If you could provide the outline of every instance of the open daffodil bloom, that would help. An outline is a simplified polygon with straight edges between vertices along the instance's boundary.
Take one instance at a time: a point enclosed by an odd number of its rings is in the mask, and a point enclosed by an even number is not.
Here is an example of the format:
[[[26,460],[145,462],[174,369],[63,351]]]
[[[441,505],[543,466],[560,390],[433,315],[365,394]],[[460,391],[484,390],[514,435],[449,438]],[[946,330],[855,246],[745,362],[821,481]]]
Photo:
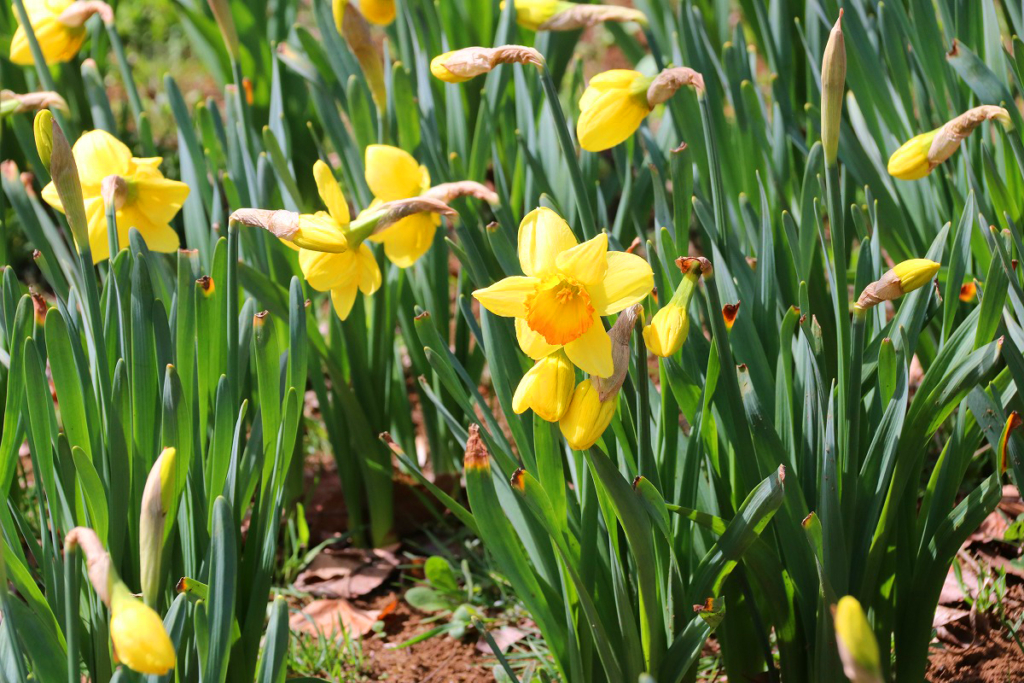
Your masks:
[[[538,361],[561,347],[575,365],[592,375],[608,378],[613,372],[611,341],[600,316],[615,314],[642,300],[653,289],[653,273],[648,263],[638,256],[622,252],[608,252],[607,235],[603,234],[579,245],[567,223],[551,209],[537,208],[524,218],[519,228],[518,253],[524,276],[508,277],[489,287],[475,291],[474,296],[487,310],[497,315],[515,318],[517,337],[523,352]]]
[[[340,252],[321,251],[299,247],[299,264],[305,278],[311,287],[319,291],[330,291],[333,306],[338,316],[343,320],[347,318],[354,304],[357,292],[361,291],[368,296],[376,292],[381,284],[381,273],[371,250],[364,242],[356,247]],[[309,223],[316,222],[326,231],[333,231],[341,237],[347,237],[350,222],[348,205],[330,168],[322,161],[318,160],[314,166],[314,176],[320,196],[329,211],[300,217],[300,222],[304,219]]]
[[[108,228],[103,193],[104,179],[117,176],[115,198],[118,245],[127,246],[130,228],[139,230],[150,250],[172,254],[180,245],[178,233],[168,224],[180,210],[189,193],[189,187],[184,183],[164,178],[159,168],[162,157],[135,158],[128,147],[105,131],[95,130],[85,134],[74,144],[72,151],[79,173],[88,227],[89,244],[95,263],[109,258]],[[42,199],[59,211],[65,211],[52,181],[42,189]]]
[[[47,65],[69,61],[79,52],[87,36],[85,21],[95,13],[102,12],[106,21],[112,14],[106,3],[90,2],[76,2],[72,0],[24,0],[24,8]],[[20,22],[19,13],[15,10],[13,14],[18,25],[10,44],[10,58],[13,63],[23,66],[32,66],[33,59],[25,29]]]
[[[384,202],[416,197],[430,189],[431,183],[429,172],[406,151],[392,146],[374,144],[367,146],[365,153],[365,180],[376,198],[365,211],[371,211]],[[397,267],[408,268],[430,248],[440,221],[440,215],[428,213],[418,213],[402,219],[369,237],[370,241],[382,244],[386,255]]]

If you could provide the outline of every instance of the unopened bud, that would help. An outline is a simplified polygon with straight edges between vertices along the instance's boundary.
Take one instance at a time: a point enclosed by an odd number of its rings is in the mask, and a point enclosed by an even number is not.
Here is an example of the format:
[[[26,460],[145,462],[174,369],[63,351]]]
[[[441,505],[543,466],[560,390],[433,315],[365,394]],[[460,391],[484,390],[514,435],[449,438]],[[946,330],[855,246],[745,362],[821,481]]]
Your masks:
[[[173,520],[171,516],[175,502],[177,473],[176,469],[177,453],[175,448],[165,448],[157,459],[149,473],[142,496],[139,533],[140,555],[140,573],[143,596],[148,605],[155,605],[159,594],[163,548]]]
[[[105,2],[97,0],[79,0],[70,3],[66,9],[58,16],[58,21],[65,26],[73,28],[82,27],[94,14],[99,14],[105,25],[111,25],[114,21],[114,13],[112,8]]]
[[[460,83],[489,72],[501,64],[532,64],[542,69],[545,63],[541,54],[534,48],[516,45],[505,45],[493,48],[479,47],[470,47],[445,53],[434,58],[430,66],[431,73],[440,80],[452,83]]]
[[[882,302],[897,299],[903,295],[923,286],[933,279],[941,265],[928,259],[910,259],[899,264],[885,273],[879,280],[871,283],[865,288],[858,299],[856,306],[861,309],[870,308]]]
[[[698,95],[702,96],[705,90],[705,84],[702,74],[689,67],[675,67],[660,72],[652,81],[647,90],[647,105],[652,108],[667,101],[683,86],[692,86]]]
[[[49,170],[53,144],[53,117],[49,110],[41,110],[37,114],[34,120],[34,135],[37,152],[45,168]]]
[[[821,138],[826,164],[833,167],[836,162],[838,149],[841,117],[847,67],[845,43],[841,25],[844,10],[840,9],[839,16],[830,33],[824,52],[821,70]]]
[[[867,619],[859,602],[853,596],[845,596],[839,600],[833,611],[836,640],[845,675],[853,683],[881,683],[880,655],[878,645]]]

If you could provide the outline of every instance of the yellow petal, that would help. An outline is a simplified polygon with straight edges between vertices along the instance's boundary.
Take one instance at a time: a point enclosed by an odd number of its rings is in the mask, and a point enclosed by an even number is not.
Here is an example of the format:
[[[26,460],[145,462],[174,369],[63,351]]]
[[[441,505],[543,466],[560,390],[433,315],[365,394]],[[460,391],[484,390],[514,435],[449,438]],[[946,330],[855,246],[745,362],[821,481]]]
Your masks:
[[[685,310],[679,306],[670,302],[653,316],[651,323],[643,328],[643,335],[646,346],[654,355],[661,357],[670,357],[680,350],[687,337],[689,324],[688,318]]]
[[[132,227],[139,231],[150,250],[161,253],[172,253],[178,250],[180,246],[180,239],[176,231],[166,222],[159,222],[151,220],[147,215],[133,208],[126,207],[115,214],[118,224],[119,246],[123,248],[128,245],[128,233]]]
[[[564,349],[572,363],[589,374],[604,378],[610,377],[614,371],[611,340],[599,316],[595,315],[593,323],[585,334],[565,345]]]
[[[594,320],[594,308],[584,286],[574,281],[557,276],[553,276],[542,281],[526,302],[527,313],[526,318],[529,327],[542,335],[549,344],[562,345],[577,339],[590,329]]]
[[[544,278],[556,273],[556,258],[563,252],[577,245],[577,241],[567,223],[556,213],[545,206],[532,211],[524,217],[519,227],[518,240],[518,253],[521,267],[525,275],[540,278]]]
[[[589,108],[603,94],[611,90],[625,90],[630,88],[644,76],[639,71],[623,69],[612,69],[596,75],[589,81],[588,86],[581,97],[579,105],[581,112]]]
[[[523,27],[535,31],[553,16],[559,8],[559,0],[515,0],[516,22]],[[504,9],[505,3],[501,2],[501,8]]]
[[[155,222],[166,223],[170,222],[182,207],[190,192],[189,186],[185,183],[160,177],[136,181],[130,181],[133,186],[131,193],[135,198],[129,201],[131,206]]]
[[[336,313],[341,320],[346,320],[349,315],[354,304],[355,298],[358,292],[357,284],[353,283],[342,286],[336,287],[331,290],[331,297],[333,306]]]
[[[918,135],[902,145],[889,159],[887,169],[889,174],[901,180],[916,180],[924,177],[931,172],[932,166],[928,158],[932,144],[940,128],[926,133]]]
[[[382,283],[382,276],[375,257],[371,249],[365,244],[361,244],[358,253],[358,261],[360,272],[358,284],[359,289],[363,294],[368,296],[374,294],[380,287]]]
[[[603,280],[595,286],[587,287],[595,309],[599,315],[611,315],[641,301],[652,291],[654,284],[651,267],[644,259],[636,255],[623,252],[609,252],[607,256],[607,271]]]
[[[365,155],[365,177],[368,185],[374,196],[385,202],[419,196],[424,189],[424,177],[425,171],[408,152],[393,146],[373,144],[366,147]],[[427,186],[429,186],[429,176],[427,176]]]
[[[556,352],[537,362],[524,376],[520,382],[513,398],[513,410],[519,415],[531,408],[540,418],[550,422],[557,422],[567,410],[574,389],[575,377],[573,366],[562,352]]]
[[[530,277],[512,276],[499,281],[488,287],[474,291],[473,295],[485,309],[498,316],[508,317],[525,318],[527,314],[526,299],[535,292],[539,283],[538,279]]]
[[[98,187],[104,178],[110,175],[128,176],[132,157],[130,149],[123,143],[112,135],[102,130],[94,130],[82,135],[75,143],[72,150],[83,187],[83,191],[87,191],[85,185]]]
[[[298,230],[288,238],[292,242],[299,247],[323,252],[340,253],[348,250],[348,242],[345,231],[327,212],[318,212],[314,214],[300,214]]]
[[[370,22],[382,26],[390,24],[394,21],[396,14],[395,0],[360,0],[359,7],[365,18]]]
[[[62,204],[56,189],[55,184],[51,181],[41,190],[41,196],[44,201],[58,211],[62,213],[64,212]]]
[[[346,270],[351,260],[350,252],[338,253],[319,252],[307,249],[300,249],[298,259],[303,275],[312,288],[318,291],[327,291],[338,285],[346,276]]]
[[[386,255],[393,264],[401,268],[408,268],[427,252],[432,244],[438,224],[437,216],[433,214],[419,213],[407,217],[400,220],[379,233],[373,235],[368,239],[372,242],[383,244]]]
[[[561,346],[549,344],[542,335],[532,330],[524,318],[515,318],[515,327],[517,340],[522,351],[528,356],[534,360],[538,360],[547,356],[562,347]]]
[[[582,149],[593,152],[599,152],[618,145],[634,134],[650,111],[644,94],[634,94],[624,90],[610,90],[587,100],[588,107],[581,112],[577,125],[577,137]]]
[[[909,259],[896,265],[893,270],[899,279],[901,288],[905,294],[917,289],[932,281],[940,268],[940,264],[928,259]]]
[[[556,266],[561,273],[586,285],[593,285],[598,283],[604,278],[607,268],[608,237],[606,233],[602,233],[594,238],[565,251],[558,255],[556,262]]]
[[[318,188],[318,192],[329,213],[336,222],[343,226],[347,225],[350,221],[350,215],[348,205],[330,167],[319,158],[315,163],[313,169],[314,178]]]
[[[110,258],[107,234],[107,226],[104,203],[101,198],[95,197],[84,201],[84,205],[88,229],[89,243],[93,258],[94,264]],[[119,231],[119,246],[127,246],[128,234],[128,229],[124,228],[123,233]]]

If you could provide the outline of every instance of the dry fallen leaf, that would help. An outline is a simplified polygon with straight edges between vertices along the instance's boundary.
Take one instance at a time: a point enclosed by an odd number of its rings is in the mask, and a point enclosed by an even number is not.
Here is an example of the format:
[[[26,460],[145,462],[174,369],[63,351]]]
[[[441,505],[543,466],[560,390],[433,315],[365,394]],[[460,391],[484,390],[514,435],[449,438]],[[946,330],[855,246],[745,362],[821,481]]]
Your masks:
[[[347,548],[340,550],[326,549],[318,554],[298,576],[294,584],[295,588],[324,598],[352,598],[364,596],[379,587],[391,574],[399,562],[395,552],[397,546],[370,550]]]
[[[293,613],[290,619],[290,629],[296,632],[307,633],[319,636],[340,636],[343,629],[351,636],[360,637],[367,634],[372,628],[373,624],[394,610],[397,604],[397,597],[381,609],[362,609],[353,605],[347,600],[339,598],[314,600],[299,612]]]
[[[517,628],[510,626],[505,626],[489,633],[502,653],[507,652],[510,647],[527,635],[527,633]],[[486,654],[492,654],[492,650],[485,637],[481,636],[476,645],[477,650]]]

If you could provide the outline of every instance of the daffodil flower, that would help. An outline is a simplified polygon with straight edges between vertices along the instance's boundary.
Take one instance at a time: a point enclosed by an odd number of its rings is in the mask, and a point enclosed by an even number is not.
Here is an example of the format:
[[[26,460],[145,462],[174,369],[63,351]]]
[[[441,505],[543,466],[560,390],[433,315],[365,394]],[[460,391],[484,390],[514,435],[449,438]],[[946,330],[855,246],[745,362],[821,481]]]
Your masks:
[[[87,36],[85,21],[94,14],[100,13],[107,23],[114,17],[111,9],[106,3],[91,1],[76,2],[72,0],[24,0],[25,10],[46,63],[50,65],[69,61],[77,55]],[[10,44],[10,58],[13,63],[23,66],[32,66],[33,59],[25,30],[20,21],[19,13],[15,10],[14,15],[18,25]]]
[[[606,233],[578,245],[568,224],[551,209],[538,208],[527,215],[519,225],[518,254],[524,276],[511,276],[474,293],[474,297],[492,314],[516,318],[516,332],[521,349],[536,361],[563,347],[571,362],[586,372],[599,377],[609,377],[613,371],[611,340],[600,317],[615,314],[640,301],[653,289],[653,273],[648,263],[638,256],[622,252],[609,252]]]
[[[100,129],[85,133],[74,145],[72,151],[79,174],[88,226],[88,238],[94,261],[99,262],[109,257],[106,213],[103,192],[104,179],[114,176],[121,179],[114,184],[118,241],[119,245],[128,245],[129,230],[134,227],[139,231],[150,250],[171,254],[179,248],[179,236],[169,223],[180,210],[189,193],[189,187],[184,183],[165,178],[159,169],[162,157],[134,158],[129,148],[110,134]],[[58,211],[65,212],[54,183],[50,182],[42,191],[42,198]]]
[[[421,196],[431,188],[431,180],[428,170],[417,162],[408,152],[393,146],[375,144],[367,146],[365,153],[365,179],[375,199],[363,213],[370,212],[385,202]],[[418,213],[403,219],[368,238],[372,242],[383,244],[386,257],[399,268],[408,268],[430,248],[441,219],[439,215],[430,213]]]
[[[575,381],[575,370],[563,351],[559,350],[539,360],[535,364],[522,378],[513,397],[513,409],[516,414],[521,414],[530,409],[547,422],[558,422],[568,409]]]
[[[700,95],[705,90],[702,75],[686,66],[666,70],[655,76],[646,76],[637,71],[621,69],[610,70],[596,75],[589,83],[580,100],[580,116],[577,123],[577,137],[582,148],[587,151],[596,152],[614,147],[632,136],[655,106],[666,101],[683,85],[692,85]]]
[[[605,21],[622,22],[637,22],[643,25],[648,23],[643,12],[632,8],[613,5],[579,3],[562,0],[515,0],[516,20],[520,26],[535,31],[565,31],[583,29]],[[499,5],[503,11],[506,4],[503,0]]]
[[[358,4],[361,12],[366,19],[372,23],[383,26],[391,24],[394,20],[396,16],[396,7],[395,0],[360,0]]]
[[[382,280],[380,270],[371,249],[363,242],[356,248],[335,253],[299,247],[299,264],[305,278],[311,287],[319,291],[330,292],[333,306],[339,318],[345,320],[351,312],[358,291],[369,297],[379,289]],[[320,196],[329,211],[319,212],[312,217],[322,229],[346,237],[349,231],[349,208],[340,188],[330,168],[320,159],[314,164],[314,176]]]
[[[175,652],[161,619],[155,611],[133,596],[123,583],[116,579],[111,590],[110,601],[111,614],[110,623],[110,634],[116,658],[135,672],[153,675],[166,675],[175,665]]]
[[[1013,123],[1007,110],[1001,107],[990,105],[982,105],[969,110],[949,121],[940,128],[913,137],[893,153],[888,162],[887,170],[890,175],[901,180],[917,180],[926,176],[955,153],[959,148],[963,140],[985,121],[998,121],[1006,131],[1013,130]]]

